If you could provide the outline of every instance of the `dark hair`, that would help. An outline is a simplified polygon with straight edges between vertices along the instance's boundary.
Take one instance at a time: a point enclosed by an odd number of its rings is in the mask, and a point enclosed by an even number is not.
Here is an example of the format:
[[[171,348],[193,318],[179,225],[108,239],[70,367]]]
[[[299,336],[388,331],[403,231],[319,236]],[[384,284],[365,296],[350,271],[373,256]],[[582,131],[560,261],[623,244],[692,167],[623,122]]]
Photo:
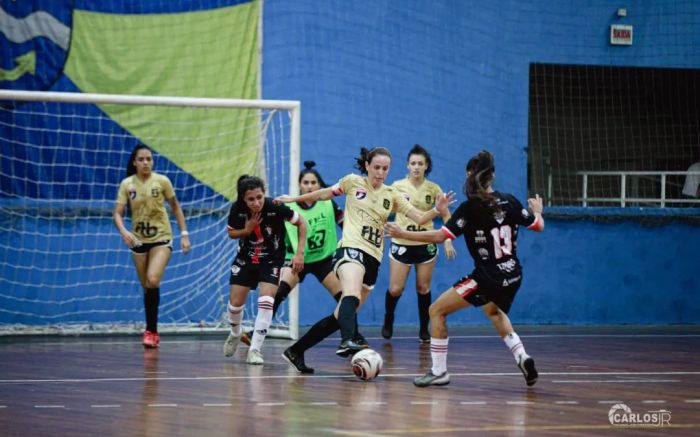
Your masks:
[[[317,179],[321,188],[325,188],[328,186],[323,179],[318,171],[313,168],[317,164],[313,161],[304,161],[303,165],[305,167],[300,173],[298,180],[300,184],[302,179],[306,174],[313,174]]]
[[[265,193],[265,185],[263,180],[258,177],[245,174],[239,177],[237,181],[237,192],[238,196],[237,201],[239,207],[247,207],[247,206],[244,200],[245,194],[247,191],[252,190],[259,188]]]
[[[375,156],[380,155],[388,156],[391,160],[391,154],[389,150],[383,147],[375,147],[370,150],[363,147],[360,152],[360,156],[356,158],[356,163],[355,167],[359,169],[362,174],[367,174],[367,171],[365,167],[365,163],[370,163]]]
[[[152,152],[151,148],[139,142],[134,148],[131,153],[126,169],[126,178],[137,173],[136,167],[133,163],[139,150],[146,149]]]
[[[409,161],[411,155],[421,155],[425,158],[426,162],[426,168],[425,173],[426,175],[430,173],[432,169],[432,161],[431,157],[429,153],[425,148],[418,144],[415,144],[409,152],[407,157],[407,161]]]
[[[494,157],[488,150],[483,150],[468,161],[466,168],[468,175],[465,183],[464,190],[465,195],[471,200],[476,200],[484,203],[492,212],[499,212],[501,209],[495,197],[487,191],[488,187],[493,183],[495,170]]]

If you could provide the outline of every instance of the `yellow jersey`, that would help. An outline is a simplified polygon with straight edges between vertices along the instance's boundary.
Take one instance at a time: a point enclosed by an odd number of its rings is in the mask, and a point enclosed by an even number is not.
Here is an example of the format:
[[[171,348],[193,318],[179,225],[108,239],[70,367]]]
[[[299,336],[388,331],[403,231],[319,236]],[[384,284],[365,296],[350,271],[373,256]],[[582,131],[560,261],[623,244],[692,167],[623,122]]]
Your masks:
[[[341,179],[332,189],[335,195],[346,194],[342,239],[338,242],[338,247],[349,247],[359,249],[381,262],[384,247],[383,226],[392,212],[404,214],[411,209],[410,203],[393,188],[383,184],[375,190],[365,177],[353,174],[349,174]]]
[[[131,210],[132,232],[142,243],[152,243],[172,240],[172,230],[167,212],[164,205],[164,200],[174,198],[174,190],[170,180],[166,176],[153,172],[144,183],[135,174],[122,180],[119,187],[117,203],[124,205],[128,204]]]
[[[442,191],[440,187],[435,183],[425,179],[419,187],[415,187],[410,181],[409,176],[403,179],[395,181],[391,186],[395,189],[415,208],[422,212],[428,211],[434,207],[438,196]],[[432,220],[423,225],[419,225],[404,214],[399,214],[396,214],[395,222],[403,229],[409,231],[420,231],[433,230],[434,228]],[[392,238],[393,243],[410,246],[411,245],[425,245],[425,243],[396,238]]]

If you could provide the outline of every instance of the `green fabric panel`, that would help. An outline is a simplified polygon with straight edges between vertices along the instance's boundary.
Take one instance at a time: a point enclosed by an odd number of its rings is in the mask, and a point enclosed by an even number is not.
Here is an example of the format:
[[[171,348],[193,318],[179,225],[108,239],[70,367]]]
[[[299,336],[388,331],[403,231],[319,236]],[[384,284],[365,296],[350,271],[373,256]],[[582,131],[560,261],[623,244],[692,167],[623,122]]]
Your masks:
[[[297,203],[293,203],[287,204],[290,208],[302,215],[307,222],[307,234],[306,249],[304,259],[305,263],[310,263],[322,260],[332,255],[335,251],[337,244],[337,238],[335,216],[335,212],[331,201],[318,201],[313,208],[309,210],[301,208]],[[286,247],[286,260],[291,260],[296,252],[298,240],[298,234],[297,227],[289,222],[285,222],[287,232],[285,241]]]
[[[259,2],[253,2],[212,10],[183,13],[128,15],[97,13],[78,10],[74,11],[71,46],[64,73],[83,91],[91,93],[254,99],[258,97],[258,38]],[[235,186],[238,175],[243,173],[258,174],[259,114],[257,110],[196,109],[163,107],[142,107],[122,105],[100,105],[101,109],[132,134],[204,183],[230,199],[236,199]]]

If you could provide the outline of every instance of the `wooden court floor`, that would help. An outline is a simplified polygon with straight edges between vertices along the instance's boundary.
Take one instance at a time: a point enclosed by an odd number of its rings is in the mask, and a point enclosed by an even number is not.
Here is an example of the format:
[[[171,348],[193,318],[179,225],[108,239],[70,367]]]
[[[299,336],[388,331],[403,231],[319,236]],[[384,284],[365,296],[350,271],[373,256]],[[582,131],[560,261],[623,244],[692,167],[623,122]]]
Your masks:
[[[0,436],[58,436],[67,435],[120,436],[305,436],[328,435],[355,436],[498,435],[576,436],[583,435],[700,435],[700,326],[666,327],[612,327],[580,328],[546,326],[517,328],[529,354],[535,359],[541,377],[534,387],[528,388],[503,342],[487,327],[451,328],[448,361],[451,383],[445,387],[415,388],[411,379],[425,372],[430,363],[429,348],[418,343],[414,329],[400,329],[390,342],[380,338],[377,329],[365,328],[371,346],[383,355],[385,362],[382,375],[370,383],[354,379],[347,359],[336,358],[337,337],[324,342],[307,353],[307,364],[316,368],[314,376],[300,376],[279,356],[290,343],[286,340],[268,339],[263,350],[266,361],[262,367],[244,364],[245,345],[240,347],[233,359],[225,359],[220,351],[226,334],[191,336],[163,335],[161,349],[144,351],[137,336],[28,337],[0,337]],[[626,405],[627,423],[612,425],[608,414],[625,412],[618,404]]]

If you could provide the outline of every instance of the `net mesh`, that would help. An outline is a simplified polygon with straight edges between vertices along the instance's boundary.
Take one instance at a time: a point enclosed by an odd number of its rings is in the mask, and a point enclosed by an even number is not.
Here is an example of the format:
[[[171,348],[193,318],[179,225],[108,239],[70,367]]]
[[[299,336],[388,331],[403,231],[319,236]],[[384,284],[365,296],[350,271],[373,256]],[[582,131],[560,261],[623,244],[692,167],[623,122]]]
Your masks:
[[[193,250],[187,255],[180,252],[179,230],[168,205],[175,237],[174,252],[161,283],[161,300],[159,320],[165,331],[226,327],[224,313],[228,292],[228,274],[238,241],[229,239],[225,231],[231,201],[235,199],[236,179],[242,174],[255,174],[265,178],[270,196],[289,192],[290,133],[291,113],[285,110],[225,109],[36,102],[32,103],[6,102],[0,110],[0,145],[2,152],[0,196],[0,330],[4,333],[134,331],[143,329],[142,291],[129,253],[115,228],[112,217],[118,185],[123,178],[131,150],[140,141],[154,150],[155,170],[171,179],[187,221]],[[257,293],[250,293],[244,319],[250,324],[256,312]],[[289,324],[288,313],[283,306],[274,323],[284,330]],[[126,225],[131,225],[127,210]]]

